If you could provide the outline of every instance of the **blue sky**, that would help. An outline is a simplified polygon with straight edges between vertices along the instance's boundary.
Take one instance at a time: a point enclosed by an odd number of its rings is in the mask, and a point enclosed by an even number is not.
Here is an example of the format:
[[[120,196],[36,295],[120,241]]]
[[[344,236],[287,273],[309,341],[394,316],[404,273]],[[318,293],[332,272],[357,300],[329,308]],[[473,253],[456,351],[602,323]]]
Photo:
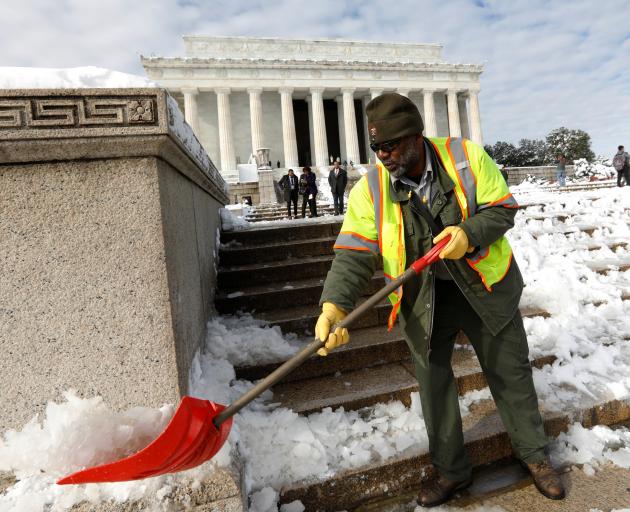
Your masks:
[[[552,129],[561,126],[583,129],[591,135],[595,153],[611,156],[618,144],[630,145],[630,12],[628,0],[573,1],[521,0],[352,0],[344,2],[337,0],[250,0],[212,1],[190,0],[100,0],[6,0],[0,4],[0,66],[66,67],[92,65],[143,75],[139,54],[174,56],[183,54],[182,34],[318,38],[323,37],[364,40],[411,42],[435,42],[444,44],[444,58],[451,63],[483,63],[486,67],[481,79],[481,113],[485,142],[504,140],[516,143],[520,138],[542,138]]]

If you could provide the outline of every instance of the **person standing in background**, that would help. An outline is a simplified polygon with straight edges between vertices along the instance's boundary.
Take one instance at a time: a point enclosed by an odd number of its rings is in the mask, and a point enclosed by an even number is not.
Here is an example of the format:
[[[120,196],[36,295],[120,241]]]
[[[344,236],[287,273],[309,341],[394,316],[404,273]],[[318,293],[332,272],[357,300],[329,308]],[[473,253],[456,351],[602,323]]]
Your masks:
[[[340,167],[340,162],[335,160],[333,167],[330,171],[328,176],[328,180],[333,197],[334,207],[334,215],[344,214],[344,195],[347,184],[347,172]]]
[[[630,185],[630,171],[629,156],[627,152],[625,152],[624,145],[618,146],[618,151],[613,158],[613,166],[618,173],[617,180],[617,186],[622,187],[621,181],[623,176],[626,185]]]
[[[295,175],[293,169],[289,169],[287,174],[283,176],[279,182],[280,187],[283,189],[284,199],[287,203],[288,218],[291,219],[291,203],[293,203],[293,217],[297,218],[298,185],[298,179]]]
[[[559,187],[566,187],[566,157],[561,152],[557,157],[557,164],[556,175]]]
[[[316,177],[309,166],[303,167],[303,172],[300,177],[299,188],[299,193],[303,196],[302,207],[302,218],[304,218],[306,213],[306,206],[308,202],[310,213],[310,217],[317,217],[316,202],[317,188],[316,181]]]

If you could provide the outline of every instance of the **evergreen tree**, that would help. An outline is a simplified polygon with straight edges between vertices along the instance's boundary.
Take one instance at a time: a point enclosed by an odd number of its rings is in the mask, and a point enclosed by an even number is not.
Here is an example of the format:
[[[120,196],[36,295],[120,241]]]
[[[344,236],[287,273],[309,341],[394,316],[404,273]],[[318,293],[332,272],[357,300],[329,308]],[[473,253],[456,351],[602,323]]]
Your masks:
[[[502,141],[498,141],[492,146],[490,146],[491,150],[487,152],[497,163],[509,167],[519,166],[519,160],[516,147],[510,143]]]
[[[520,139],[518,150],[518,158],[521,163],[521,166],[541,166],[547,164],[547,152],[548,150],[547,145],[543,140],[531,139]]]
[[[582,158],[592,161],[595,157],[591,149],[591,143],[590,136],[582,130],[577,129],[573,130],[564,127],[560,127],[550,132],[547,136],[546,140],[548,148],[548,154],[555,162],[555,157],[561,153],[564,154],[569,162]]]

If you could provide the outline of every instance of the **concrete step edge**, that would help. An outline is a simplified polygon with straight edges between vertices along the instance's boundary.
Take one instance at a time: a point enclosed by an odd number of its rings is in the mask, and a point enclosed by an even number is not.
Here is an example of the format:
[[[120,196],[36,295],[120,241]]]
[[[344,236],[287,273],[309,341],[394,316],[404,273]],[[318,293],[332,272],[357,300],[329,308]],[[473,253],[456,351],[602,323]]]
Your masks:
[[[428,452],[412,456],[401,457],[367,465],[361,468],[343,471],[326,480],[297,482],[280,490],[280,503],[285,504],[300,499],[308,511],[317,511],[351,509],[361,504],[379,497],[396,495],[419,487],[422,482],[432,478],[435,474]],[[630,419],[630,401],[614,400],[575,411],[543,415],[547,434],[554,437],[567,430],[569,425],[574,422],[581,422],[586,429],[596,425],[612,425]],[[465,443],[473,464],[476,467],[498,461],[511,455],[512,451],[508,436],[500,422],[493,421],[501,426],[493,431],[487,430],[485,436],[472,435],[469,431],[465,431]]]
[[[363,382],[368,378],[371,368],[355,370],[341,375],[339,379],[349,382],[348,392],[340,396],[331,394],[324,399],[316,400],[302,406],[286,405],[278,395],[277,388],[272,402],[278,402],[302,415],[307,415],[321,411],[325,408],[329,407],[335,410],[342,406],[347,411],[360,409],[373,406],[379,403],[385,403],[395,400],[401,401],[407,408],[411,403],[411,393],[418,391],[418,385],[411,368],[411,362],[405,366],[409,376],[409,385],[392,384],[380,389],[375,393],[365,388],[353,393],[357,388],[354,384],[356,380]],[[473,365],[464,367],[453,365],[459,395],[461,396],[469,392],[483,389],[487,387],[487,381],[475,356]],[[552,364],[557,358],[552,355],[538,357],[530,361],[531,367],[540,368]],[[314,379],[306,379],[301,381],[301,385],[306,385]],[[293,383],[289,382],[282,388],[290,388]],[[395,363],[387,366],[395,367],[399,365]]]

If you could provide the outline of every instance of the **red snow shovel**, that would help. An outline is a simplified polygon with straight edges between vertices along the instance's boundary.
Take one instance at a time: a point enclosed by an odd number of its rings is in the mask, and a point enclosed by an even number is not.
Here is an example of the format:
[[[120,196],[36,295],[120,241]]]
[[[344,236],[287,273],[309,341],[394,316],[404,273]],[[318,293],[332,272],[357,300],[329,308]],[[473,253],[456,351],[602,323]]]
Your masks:
[[[233,416],[253,400],[299,366],[325,344],[317,338],[228,407],[205,400],[185,395],[166,428],[152,443],[142,450],[124,459],[79,471],[59,480],[58,484],[75,484],[128,481],[181,471],[195,467],[212,458],[224,444],[230,432]],[[380,290],[354,310],[341,322],[334,327],[348,327],[359,317],[404,283],[416,276],[428,265],[438,260],[440,252],[450,240],[450,235],[437,244],[424,256],[413,263],[403,274]]]

